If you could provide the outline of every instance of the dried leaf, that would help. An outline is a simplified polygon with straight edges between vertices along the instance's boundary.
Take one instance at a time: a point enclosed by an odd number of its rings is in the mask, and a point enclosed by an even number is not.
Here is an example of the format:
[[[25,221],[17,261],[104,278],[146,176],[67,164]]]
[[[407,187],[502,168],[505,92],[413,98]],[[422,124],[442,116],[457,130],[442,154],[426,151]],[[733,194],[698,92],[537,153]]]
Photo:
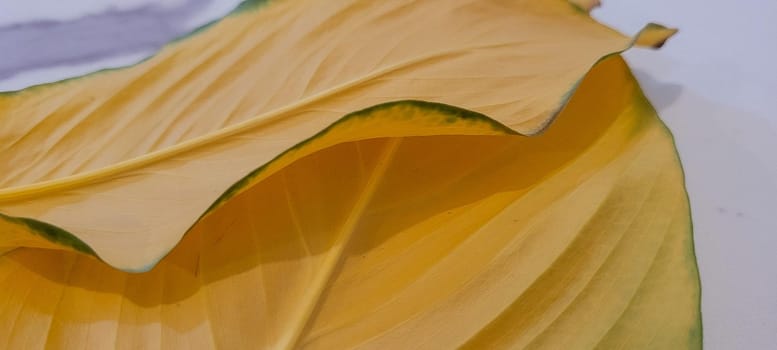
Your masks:
[[[0,289],[0,340],[12,348],[297,348],[453,348],[700,348],[699,290],[683,176],[670,136],[617,53],[635,42],[651,46],[672,33],[664,27],[650,27],[633,41],[599,24],[563,1],[283,1],[247,7],[138,65],[0,96],[0,213],[0,276],[15,287]]]

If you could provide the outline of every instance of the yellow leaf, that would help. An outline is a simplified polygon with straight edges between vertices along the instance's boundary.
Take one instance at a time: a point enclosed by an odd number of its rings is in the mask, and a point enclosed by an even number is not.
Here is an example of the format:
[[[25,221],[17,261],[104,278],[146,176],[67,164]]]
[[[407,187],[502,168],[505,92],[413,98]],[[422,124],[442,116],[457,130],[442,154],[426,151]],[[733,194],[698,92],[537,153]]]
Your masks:
[[[156,56],[136,66],[0,96],[0,145],[0,212],[10,216],[35,219],[73,233],[107,263],[128,271],[147,270],[173,247],[220,193],[258,166],[305,139],[311,137],[346,114],[381,103],[406,99],[444,103],[485,114],[518,133],[533,134],[546,126],[580,78],[600,57],[629,47],[630,39],[601,25],[566,2],[553,0],[504,2],[464,0],[359,2],[313,0],[309,1],[279,1],[234,14],[188,39],[171,45]],[[428,118],[418,122],[405,116],[404,123],[370,129],[356,127],[325,141],[329,144],[372,137],[442,134],[478,134],[500,132],[482,123],[476,128],[466,123],[442,124]]]
[[[618,54],[633,41],[598,24],[564,1],[296,1],[286,0],[238,12],[134,67],[34,88],[0,97],[0,185],[0,278],[15,287],[0,288],[0,342],[11,348],[391,348],[700,348],[701,340],[698,281],[682,172],[671,139]],[[651,27],[634,41],[650,47],[672,33],[662,27]]]

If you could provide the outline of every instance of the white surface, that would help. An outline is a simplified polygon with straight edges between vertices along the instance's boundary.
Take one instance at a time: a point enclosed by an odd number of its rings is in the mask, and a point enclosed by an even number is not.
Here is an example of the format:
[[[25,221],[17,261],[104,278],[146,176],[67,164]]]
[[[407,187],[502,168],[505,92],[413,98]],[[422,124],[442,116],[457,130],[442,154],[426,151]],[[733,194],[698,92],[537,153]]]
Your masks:
[[[695,229],[696,250],[702,276],[704,344],[706,349],[777,349],[777,118],[775,114],[777,83],[777,2],[766,0],[733,1],[671,0],[610,0],[594,12],[594,16],[626,33],[634,33],[646,23],[653,21],[680,28],[680,32],[660,51],[633,50],[626,55],[643,87],[674,134],[686,173]],[[152,0],[86,0],[74,1],[46,0],[4,1],[0,5],[0,25],[13,21],[56,18],[63,19],[107,9],[150,4]],[[17,88],[131,62],[146,53],[137,53],[126,58],[114,58],[76,67],[58,67],[22,73],[0,84]],[[192,16],[193,25],[206,22],[221,15],[240,1],[228,0],[212,3]],[[165,5],[178,4],[181,0],[168,0]]]
[[[703,329],[705,349],[777,349],[777,117],[775,113],[777,85],[777,2],[764,0],[736,1],[621,0],[605,2],[603,7],[593,12],[594,17],[627,33],[635,33],[645,22],[654,21],[679,28],[680,32],[659,51],[633,50],[625,55],[648,96],[674,134],[685,171],[694,224],[696,251],[701,272]]]

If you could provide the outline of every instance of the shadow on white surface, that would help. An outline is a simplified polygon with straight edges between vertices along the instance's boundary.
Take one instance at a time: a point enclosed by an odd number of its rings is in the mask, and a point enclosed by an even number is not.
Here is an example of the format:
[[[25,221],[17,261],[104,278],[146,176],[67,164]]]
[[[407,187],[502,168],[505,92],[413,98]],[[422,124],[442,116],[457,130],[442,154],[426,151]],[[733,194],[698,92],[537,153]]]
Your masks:
[[[676,83],[664,82],[656,80],[651,74],[639,69],[631,69],[634,76],[638,79],[643,90],[649,91],[649,98],[655,109],[659,111],[667,108],[676,102],[683,92],[683,88],[682,85]]]
[[[31,4],[19,3],[4,10],[16,13],[22,18],[15,22],[6,14],[0,15],[0,50],[3,54],[0,60],[0,91],[21,89],[28,86],[67,78],[94,71],[95,67],[104,68],[120,67],[135,63],[159,50],[162,46],[200,26],[229,13],[241,0],[171,0],[153,1],[133,0],[122,6],[111,6],[95,3],[92,7],[105,7],[96,12],[90,7],[80,9],[81,13],[71,10],[65,17],[57,17],[47,11],[61,7],[64,3],[39,4],[40,10],[31,8],[42,0],[34,0]],[[0,4],[0,12],[9,4]],[[37,18],[34,11],[42,11]]]

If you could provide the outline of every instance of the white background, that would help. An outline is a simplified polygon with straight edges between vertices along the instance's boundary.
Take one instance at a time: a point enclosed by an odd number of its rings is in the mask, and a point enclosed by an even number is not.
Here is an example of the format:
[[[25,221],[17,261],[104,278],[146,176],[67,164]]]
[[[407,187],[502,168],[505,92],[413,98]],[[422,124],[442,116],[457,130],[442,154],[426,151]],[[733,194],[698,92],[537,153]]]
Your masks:
[[[706,349],[777,349],[777,113],[777,1],[763,0],[728,1],[652,0],[621,0],[605,2],[599,10],[594,11],[594,17],[627,33],[634,33],[645,22],[654,21],[678,27],[681,31],[659,51],[632,50],[626,56],[647,94],[674,134],[686,174],[687,186],[691,201],[697,255],[701,274],[704,344]]]
[[[680,32],[659,51],[631,50],[626,56],[647,94],[674,134],[685,169],[695,229],[696,250],[702,278],[704,343],[706,349],[777,349],[777,116],[774,111],[777,106],[777,21],[777,1],[765,0],[726,1],[722,0],[610,0],[593,12],[594,17],[628,34],[636,33],[645,23],[652,21],[679,28]],[[67,24],[85,16],[99,16],[107,11],[122,12],[145,6],[153,8],[149,16],[197,5],[173,30],[179,35],[230,11],[240,0],[0,0],[0,34],[14,24],[46,20]],[[34,84],[56,80],[100,69],[132,63],[152,53],[153,47],[113,56],[108,55],[22,71],[0,81],[0,90],[13,90]],[[0,36],[6,45],[25,45],[8,36]]]

